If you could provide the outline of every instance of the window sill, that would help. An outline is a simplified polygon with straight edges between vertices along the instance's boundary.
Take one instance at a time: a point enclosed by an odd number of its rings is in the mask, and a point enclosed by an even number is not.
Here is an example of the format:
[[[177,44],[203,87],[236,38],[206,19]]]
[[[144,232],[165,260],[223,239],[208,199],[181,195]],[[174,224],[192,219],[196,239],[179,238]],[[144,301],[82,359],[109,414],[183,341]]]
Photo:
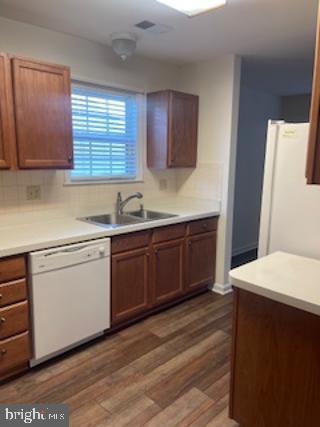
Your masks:
[[[69,177],[66,177],[63,185],[66,186],[73,186],[102,185],[127,184],[131,184],[144,183],[144,181],[142,178],[132,179],[124,179],[104,180],[87,180],[71,181]]]

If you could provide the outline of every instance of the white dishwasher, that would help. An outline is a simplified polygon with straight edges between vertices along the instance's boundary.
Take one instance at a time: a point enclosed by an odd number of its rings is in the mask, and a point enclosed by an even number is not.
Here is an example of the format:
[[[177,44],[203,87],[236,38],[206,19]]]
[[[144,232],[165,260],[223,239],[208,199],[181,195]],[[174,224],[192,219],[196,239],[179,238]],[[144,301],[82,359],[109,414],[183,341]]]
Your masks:
[[[34,356],[30,366],[34,366],[77,345],[89,340],[102,334],[104,330],[110,328],[110,239],[100,239],[84,243],[70,245],[49,250],[35,252],[30,254],[31,292],[31,304],[33,328],[33,344]]]

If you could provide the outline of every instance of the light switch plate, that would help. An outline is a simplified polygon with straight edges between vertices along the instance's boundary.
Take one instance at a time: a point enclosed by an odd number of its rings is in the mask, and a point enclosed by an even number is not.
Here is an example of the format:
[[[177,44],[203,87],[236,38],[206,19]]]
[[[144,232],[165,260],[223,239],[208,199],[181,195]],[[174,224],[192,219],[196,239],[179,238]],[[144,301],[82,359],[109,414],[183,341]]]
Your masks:
[[[26,187],[26,199],[30,201],[35,200],[41,200],[41,189],[40,185],[31,185]]]

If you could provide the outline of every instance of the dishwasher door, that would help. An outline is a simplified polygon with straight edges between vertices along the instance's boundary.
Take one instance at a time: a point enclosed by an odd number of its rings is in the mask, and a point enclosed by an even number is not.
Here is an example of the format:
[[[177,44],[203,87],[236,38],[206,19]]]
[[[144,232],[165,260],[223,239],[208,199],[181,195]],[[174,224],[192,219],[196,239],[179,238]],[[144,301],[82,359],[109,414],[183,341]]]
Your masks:
[[[32,312],[34,359],[30,364],[35,365],[94,337],[110,327],[110,239],[101,239],[95,241],[62,247],[30,254],[31,286],[31,304]]]

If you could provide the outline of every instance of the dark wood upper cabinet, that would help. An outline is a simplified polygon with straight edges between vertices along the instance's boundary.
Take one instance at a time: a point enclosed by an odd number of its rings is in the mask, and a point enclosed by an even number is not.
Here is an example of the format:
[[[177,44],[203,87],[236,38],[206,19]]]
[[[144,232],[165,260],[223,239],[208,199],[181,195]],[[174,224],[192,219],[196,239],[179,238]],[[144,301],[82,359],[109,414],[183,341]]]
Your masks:
[[[63,66],[54,65],[18,57],[13,57],[12,63],[15,113],[18,162],[19,168],[28,169],[44,169],[48,168],[59,169],[69,169],[73,167],[73,150],[70,85],[70,68]]]
[[[153,304],[156,305],[169,301],[183,294],[184,290],[184,239],[179,239],[153,245],[153,266],[152,270],[153,274],[153,282],[152,286],[153,300]]]
[[[147,163],[149,168],[159,169],[185,167],[196,167],[197,157],[198,112],[199,98],[198,96],[170,90],[148,93],[147,104]]]
[[[11,70],[9,57],[6,54],[0,53],[0,169],[9,169],[15,166],[15,159],[16,155],[15,150],[15,141],[14,118],[12,94]]]
[[[313,84],[310,117],[309,144],[308,149],[306,175],[308,184],[320,184],[320,13],[318,16],[317,41],[316,45],[314,69]]]

